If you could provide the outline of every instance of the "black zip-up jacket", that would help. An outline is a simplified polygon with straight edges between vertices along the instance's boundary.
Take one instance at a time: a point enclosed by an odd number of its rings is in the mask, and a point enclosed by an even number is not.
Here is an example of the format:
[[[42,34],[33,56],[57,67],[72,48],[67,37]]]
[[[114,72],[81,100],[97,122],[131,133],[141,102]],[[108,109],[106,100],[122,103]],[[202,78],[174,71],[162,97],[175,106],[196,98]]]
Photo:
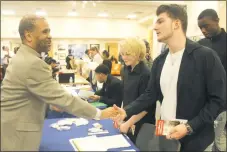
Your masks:
[[[226,70],[226,56],[227,58],[226,53],[226,37],[227,35],[224,29],[222,27],[221,32],[221,33],[209,39],[208,38],[204,38],[198,41],[198,43],[202,45],[210,48],[217,52],[217,53],[220,58],[225,70]]]

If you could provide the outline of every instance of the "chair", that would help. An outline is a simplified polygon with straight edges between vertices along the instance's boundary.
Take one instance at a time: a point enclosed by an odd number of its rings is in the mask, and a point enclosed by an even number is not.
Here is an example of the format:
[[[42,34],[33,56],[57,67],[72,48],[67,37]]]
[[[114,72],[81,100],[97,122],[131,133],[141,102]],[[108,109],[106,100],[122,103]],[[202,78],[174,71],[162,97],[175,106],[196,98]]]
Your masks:
[[[137,136],[136,142],[136,146],[142,151],[180,151],[180,142],[177,140],[169,140],[164,136],[156,136],[155,133],[155,125],[150,124],[146,123],[141,127],[141,128]]]

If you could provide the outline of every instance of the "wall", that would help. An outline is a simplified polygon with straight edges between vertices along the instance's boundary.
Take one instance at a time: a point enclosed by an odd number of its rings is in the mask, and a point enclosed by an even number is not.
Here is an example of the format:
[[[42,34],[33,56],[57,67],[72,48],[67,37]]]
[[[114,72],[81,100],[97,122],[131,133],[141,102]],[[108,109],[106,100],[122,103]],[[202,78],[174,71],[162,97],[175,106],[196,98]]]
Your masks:
[[[49,17],[47,19],[50,26],[52,38],[53,38],[52,53],[54,58],[58,60],[58,55],[56,55],[57,48],[58,44],[87,44],[87,48],[90,48],[90,44],[100,44],[100,51],[104,51],[106,43],[117,43],[123,38],[132,36],[137,37],[146,38],[147,34],[147,29],[138,23],[134,20],[106,19],[79,18],[73,18],[67,17],[63,18],[57,17]],[[1,16],[1,40],[6,42],[10,41],[11,45],[11,50],[13,50],[14,46],[21,43],[18,31],[19,22],[21,18],[19,17],[5,17]],[[65,52],[66,54],[69,52]]]
[[[49,17],[47,19],[49,23],[51,29],[51,33],[53,38],[122,38],[130,36],[146,37],[146,28],[138,24],[136,21],[132,20],[107,19],[103,19],[81,18],[71,18],[67,17],[63,18],[57,17]],[[20,19],[22,18],[18,17],[2,17],[1,20],[1,38],[19,38],[18,28]]]

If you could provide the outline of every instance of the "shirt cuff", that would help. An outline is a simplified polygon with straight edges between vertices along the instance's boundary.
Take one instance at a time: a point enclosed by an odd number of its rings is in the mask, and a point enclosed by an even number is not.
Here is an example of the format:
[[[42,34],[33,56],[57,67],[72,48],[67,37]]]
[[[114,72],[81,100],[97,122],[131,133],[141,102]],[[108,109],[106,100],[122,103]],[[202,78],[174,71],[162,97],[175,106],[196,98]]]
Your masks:
[[[101,114],[102,113],[100,109],[96,108],[97,111],[95,116],[94,119],[96,120],[100,120]]]

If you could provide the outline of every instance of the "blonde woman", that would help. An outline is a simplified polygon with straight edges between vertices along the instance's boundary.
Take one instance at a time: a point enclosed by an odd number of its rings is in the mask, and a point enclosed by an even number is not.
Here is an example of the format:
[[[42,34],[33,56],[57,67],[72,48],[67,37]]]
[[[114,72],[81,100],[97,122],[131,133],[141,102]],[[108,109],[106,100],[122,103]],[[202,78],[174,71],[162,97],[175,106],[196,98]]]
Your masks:
[[[143,60],[144,60],[146,52],[146,48],[145,43],[141,40],[137,38],[127,38],[120,43],[120,54],[125,64],[125,65],[122,72],[123,86],[124,87],[123,91],[123,107],[125,107],[136,99],[142,94],[143,94],[147,86],[149,79],[150,75],[150,71],[146,64],[145,64]],[[143,123],[150,123],[154,124],[155,122],[155,106],[154,106],[149,109],[138,114],[133,116],[125,122],[119,125],[120,131],[124,133],[128,133],[129,134],[128,135],[134,143],[138,133],[138,132]],[[134,135],[128,132],[129,130],[134,124],[135,126],[135,130]]]

